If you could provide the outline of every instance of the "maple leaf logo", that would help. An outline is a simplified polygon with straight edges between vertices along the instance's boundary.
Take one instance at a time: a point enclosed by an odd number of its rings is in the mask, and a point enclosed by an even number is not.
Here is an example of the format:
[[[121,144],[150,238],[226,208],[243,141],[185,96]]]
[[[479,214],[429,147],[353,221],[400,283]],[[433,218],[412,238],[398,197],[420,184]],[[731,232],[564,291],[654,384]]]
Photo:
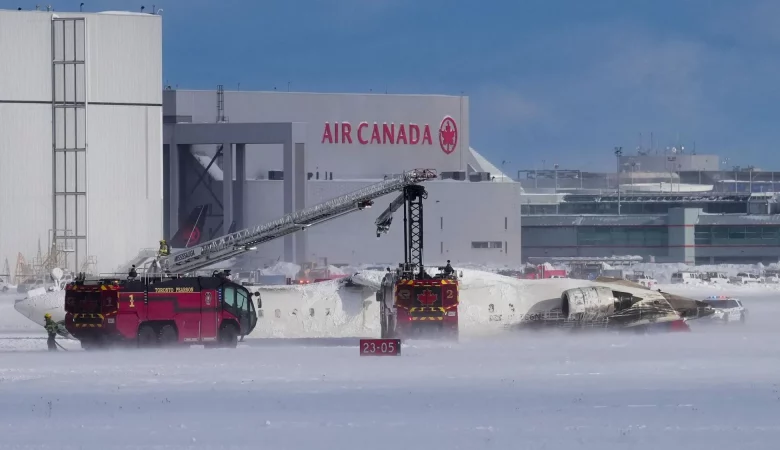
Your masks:
[[[434,303],[437,299],[437,295],[430,290],[426,288],[422,293],[417,295],[417,298],[420,303],[424,305],[430,305]]]
[[[192,226],[188,233],[182,235],[186,237],[188,245],[186,245],[187,247],[195,245],[200,242],[201,233],[200,229],[196,226]]]
[[[439,140],[442,151],[446,154],[450,154],[454,152],[457,146],[458,138],[458,131],[457,126],[453,118],[449,116],[445,116],[440,124],[439,133]]]

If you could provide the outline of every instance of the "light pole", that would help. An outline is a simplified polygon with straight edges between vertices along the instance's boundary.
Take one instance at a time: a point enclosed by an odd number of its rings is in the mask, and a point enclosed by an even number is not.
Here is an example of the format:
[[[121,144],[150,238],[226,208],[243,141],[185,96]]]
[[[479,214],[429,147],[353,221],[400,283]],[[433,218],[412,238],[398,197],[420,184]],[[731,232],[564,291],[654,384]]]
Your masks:
[[[621,206],[620,183],[620,158],[622,155],[622,147],[614,147],[614,153],[616,157],[616,180],[617,184],[618,204],[618,215],[621,215]]]

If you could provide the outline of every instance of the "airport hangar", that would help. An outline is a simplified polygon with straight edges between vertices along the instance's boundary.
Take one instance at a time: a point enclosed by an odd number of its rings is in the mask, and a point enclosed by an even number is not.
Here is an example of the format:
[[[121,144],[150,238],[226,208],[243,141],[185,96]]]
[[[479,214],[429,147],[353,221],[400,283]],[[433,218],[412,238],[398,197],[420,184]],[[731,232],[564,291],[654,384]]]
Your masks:
[[[469,100],[464,96],[225,91],[221,87],[214,91],[165,90],[163,94],[165,231],[171,237],[194,207],[208,203],[209,214],[202,233],[206,239],[224,234],[232,224],[235,229],[261,224],[363,187],[416,167],[436,169],[439,179],[424,183],[430,195],[424,203],[424,257],[429,264],[458,263],[513,265],[520,264],[520,186],[469,146]],[[399,209],[389,233],[377,239],[374,221],[396,195],[387,195],[368,210],[355,213],[260,246],[239,263],[245,269],[261,267],[277,261],[357,264],[385,263],[394,265],[403,260],[403,213]],[[225,190],[223,179],[234,179]]]

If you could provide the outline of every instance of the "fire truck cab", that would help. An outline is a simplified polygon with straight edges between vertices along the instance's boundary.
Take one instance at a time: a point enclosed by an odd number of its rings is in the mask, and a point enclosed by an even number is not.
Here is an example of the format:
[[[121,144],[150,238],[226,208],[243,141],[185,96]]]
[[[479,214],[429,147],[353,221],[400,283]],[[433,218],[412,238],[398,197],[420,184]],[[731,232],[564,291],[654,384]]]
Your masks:
[[[106,347],[116,344],[127,344],[140,347],[149,347],[197,344],[209,347],[236,347],[239,339],[251,333],[257,323],[257,314],[251,293],[244,287],[231,281],[225,273],[216,272],[213,276],[186,277],[157,274],[130,279],[102,278],[87,280],[82,275],[66,286],[65,309],[66,314],[65,325],[68,332],[81,341],[82,347],[86,349]],[[255,292],[258,309],[262,307],[259,293]]]

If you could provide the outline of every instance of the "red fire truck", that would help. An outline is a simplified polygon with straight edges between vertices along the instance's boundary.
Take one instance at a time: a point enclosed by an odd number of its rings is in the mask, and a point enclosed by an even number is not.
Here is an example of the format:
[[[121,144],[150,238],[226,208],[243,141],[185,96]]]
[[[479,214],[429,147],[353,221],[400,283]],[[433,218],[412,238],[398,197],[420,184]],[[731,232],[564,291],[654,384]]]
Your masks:
[[[438,268],[438,274],[431,276],[424,268],[422,259],[423,241],[423,207],[422,200],[428,196],[424,186],[414,185],[405,188],[399,196],[377,220],[377,235],[387,231],[391,222],[393,212],[404,205],[405,239],[405,261],[395,271],[386,273],[375,299],[380,303],[381,338],[400,338],[432,332],[458,339],[458,329],[459,281],[454,271],[449,265]]]
[[[197,277],[166,276],[161,274],[145,275],[133,279],[105,278],[88,280],[80,276],[66,286],[65,309],[66,314],[65,325],[68,332],[81,341],[82,347],[86,349],[100,348],[118,344],[128,344],[140,347],[149,347],[200,344],[210,347],[236,347],[239,338],[249,334],[257,324],[257,315],[251,293],[244,287],[231,281],[224,271],[211,276]],[[263,305],[256,291],[258,309]]]
[[[527,267],[525,268],[522,276],[518,276],[518,278],[527,279],[538,279],[561,278],[567,278],[568,275],[566,269],[558,269],[548,268],[543,264],[540,265]]]
[[[459,302],[458,281],[454,274],[448,275],[443,272],[443,268],[439,268],[440,273],[431,277],[425,273],[421,275],[412,267],[402,265],[396,272],[387,274],[377,295],[377,299],[380,303],[380,313],[382,338],[399,338],[425,334],[432,331],[457,339],[458,335],[458,308]]]

